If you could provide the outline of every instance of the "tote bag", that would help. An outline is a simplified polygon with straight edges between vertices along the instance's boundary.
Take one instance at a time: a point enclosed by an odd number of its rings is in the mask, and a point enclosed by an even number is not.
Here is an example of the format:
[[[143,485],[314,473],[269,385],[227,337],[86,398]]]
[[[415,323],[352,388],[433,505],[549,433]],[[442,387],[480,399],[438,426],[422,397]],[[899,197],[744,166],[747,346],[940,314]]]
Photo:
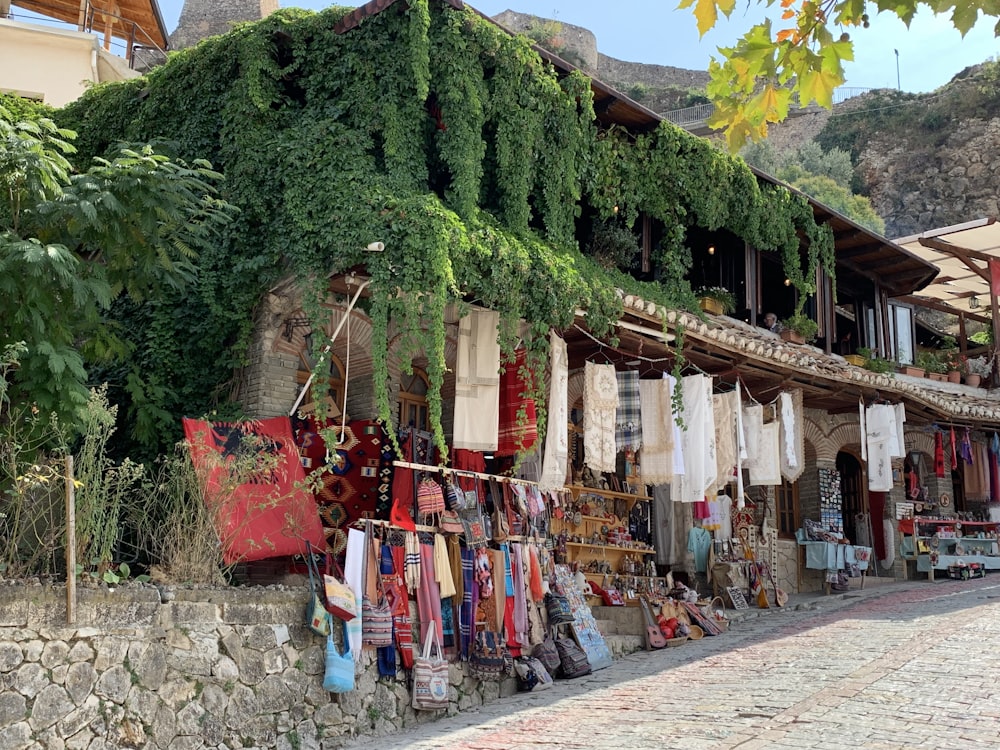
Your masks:
[[[325,668],[323,684],[324,689],[330,692],[337,693],[349,692],[354,689],[355,671],[354,661],[350,646],[346,623],[343,623],[343,640],[345,647],[345,654],[340,654],[333,638],[332,631],[327,637],[327,642],[325,658]]]
[[[376,601],[372,602],[367,595],[367,576],[369,565],[367,561],[364,566],[364,583],[362,589],[366,592],[363,596],[361,609],[362,615],[362,642],[374,647],[384,647],[391,646],[393,642],[393,614],[385,593],[381,575],[376,567]],[[368,547],[377,564],[379,559],[377,546],[372,526],[369,522],[366,526],[366,536],[372,542]]]
[[[323,599],[318,588],[317,581],[319,574],[312,552],[311,546],[307,539],[307,552],[306,559],[309,578],[309,588],[310,594],[306,609],[306,626],[317,635],[326,636],[330,634],[330,619],[324,606]]]
[[[429,623],[422,653],[414,658],[411,704],[415,710],[439,710],[448,708],[449,674],[448,662],[443,658],[441,645],[438,639],[436,623]]]
[[[323,577],[327,611],[345,622],[354,619],[358,613],[358,608],[354,591],[343,581],[344,575],[337,565],[339,578],[332,575],[330,557],[327,557],[327,570]]]

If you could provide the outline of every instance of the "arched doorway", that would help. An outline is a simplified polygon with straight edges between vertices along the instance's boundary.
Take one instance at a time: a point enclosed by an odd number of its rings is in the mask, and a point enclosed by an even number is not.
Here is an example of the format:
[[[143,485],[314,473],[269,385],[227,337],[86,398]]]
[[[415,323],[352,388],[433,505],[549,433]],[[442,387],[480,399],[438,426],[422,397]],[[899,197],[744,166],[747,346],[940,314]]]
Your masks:
[[[429,387],[427,374],[421,368],[413,367],[410,374],[402,373],[398,401],[399,406],[398,417],[398,423],[401,428],[409,426],[424,431],[428,430],[428,405],[427,396]]]
[[[844,534],[852,543],[870,543],[870,529],[867,521],[869,510],[863,467],[859,459],[848,451],[839,451],[836,460],[836,467],[841,479],[842,513]],[[859,523],[859,519],[865,519],[863,523]]]

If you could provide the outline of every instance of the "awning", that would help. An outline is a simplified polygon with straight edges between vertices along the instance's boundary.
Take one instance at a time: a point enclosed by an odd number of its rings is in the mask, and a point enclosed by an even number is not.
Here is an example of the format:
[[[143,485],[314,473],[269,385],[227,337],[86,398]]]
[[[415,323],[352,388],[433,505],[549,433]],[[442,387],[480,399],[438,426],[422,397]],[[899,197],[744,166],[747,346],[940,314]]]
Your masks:
[[[1000,261],[1000,226],[992,216],[897,239],[895,243],[940,269],[939,274],[932,282],[913,296],[915,301],[925,300],[952,308],[956,314],[963,313],[979,316],[989,316],[991,307],[989,276],[989,262],[991,258]]]

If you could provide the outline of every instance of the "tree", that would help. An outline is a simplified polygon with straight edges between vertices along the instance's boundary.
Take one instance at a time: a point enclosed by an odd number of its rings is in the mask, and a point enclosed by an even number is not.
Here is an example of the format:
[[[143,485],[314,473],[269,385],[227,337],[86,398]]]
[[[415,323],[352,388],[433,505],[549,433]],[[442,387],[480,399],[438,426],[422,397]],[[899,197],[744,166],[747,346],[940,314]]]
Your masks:
[[[768,124],[781,121],[786,117],[794,96],[802,108],[814,102],[830,109],[834,89],[844,83],[843,61],[853,60],[853,43],[847,30],[835,35],[830,26],[848,29],[869,27],[869,4],[863,0],[756,0],[770,8],[780,4],[782,27],[774,31],[770,18],[753,27],[732,47],[720,48],[721,60],[711,59],[707,94],[717,106],[708,126],[724,129],[730,151],[737,152],[748,139],[756,141],[766,137]],[[951,12],[951,23],[964,35],[974,26],[980,12],[988,16],[1000,16],[997,6],[980,0],[959,1],[903,0],[893,3],[880,0],[873,5],[878,12],[888,11],[895,14],[908,25],[922,4],[937,14]],[[692,8],[701,36],[716,25],[720,12],[728,18],[736,6],[735,0],[682,0],[678,8]]]
[[[750,164],[765,172],[772,174],[797,189],[821,202],[865,227],[880,234],[885,232],[884,221],[878,215],[867,197],[854,194],[850,187],[851,177],[853,172],[849,153],[837,148],[825,152],[817,143],[808,142],[792,152],[778,153],[769,141],[748,143],[739,153]]]
[[[24,346],[18,366],[8,374],[7,397],[11,403],[28,403],[43,413],[53,413],[69,424],[75,424],[88,398],[85,360],[100,361],[127,354],[130,345],[103,315],[116,299],[144,300],[164,289],[177,289],[197,276],[196,257],[230,216],[233,208],[216,197],[215,183],[221,178],[206,161],[188,165],[157,152],[152,146],[120,146],[106,159],[97,157],[86,171],[77,173],[72,164],[74,132],[60,128],[40,110],[18,106],[17,114],[0,103],[0,348],[21,342]]]

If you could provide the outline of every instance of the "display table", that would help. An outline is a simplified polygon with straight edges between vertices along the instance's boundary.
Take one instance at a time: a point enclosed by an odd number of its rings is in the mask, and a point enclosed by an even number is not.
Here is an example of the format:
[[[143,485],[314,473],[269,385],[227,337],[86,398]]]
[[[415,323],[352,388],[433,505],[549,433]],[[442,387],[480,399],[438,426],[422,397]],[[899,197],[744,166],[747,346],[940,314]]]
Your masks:
[[[823,541],[811,541],[806,538],[804,530],[800,529],[796,532],[796,538],[803,553],[805,568],[816,570],[823,570],[828,572],[844,570],[855,564],[861,572],[861,586],[863,590],[867,572],[873,553],[873,548],[856,545]],[[828,581],[825,590],[829,593],[830,589]]]

